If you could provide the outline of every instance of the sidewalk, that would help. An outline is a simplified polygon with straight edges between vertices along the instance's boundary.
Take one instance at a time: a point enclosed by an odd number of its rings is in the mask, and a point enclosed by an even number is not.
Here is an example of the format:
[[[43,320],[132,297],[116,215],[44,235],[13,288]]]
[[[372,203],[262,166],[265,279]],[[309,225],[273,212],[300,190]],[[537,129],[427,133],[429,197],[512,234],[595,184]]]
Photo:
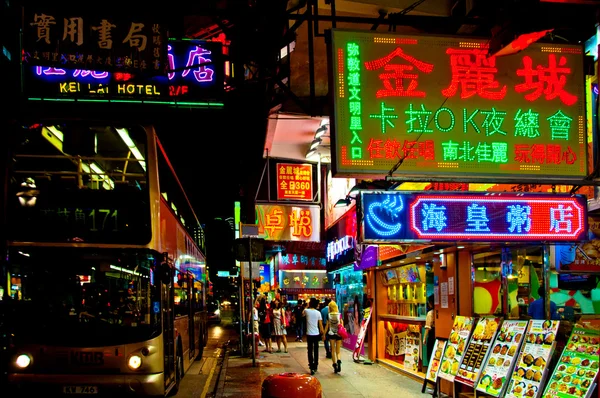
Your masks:
[[[377,364],[369,365],[354,362],[350,351],[342,348],[341,352],[342,362],[342,372],[336,375],[333,371],[331,359],[325,358],[325,350],[321,343],[320,348],[319,368],[315,376],[321,384],[323,391],[323,397],[339,398],[368,397],[376,398],[395,397],[409,398],[414,397],[426,398],[430,395],[421,393],[422,383]],[[217,387],[216,398],[234,397],[255,398],[260,398],[262,382],[268,375],[286,372],[309,374],[306,343],[288,342],[288,353],[274,353],[270,354],[262,352],[265,347],[259,347],[259,354],[256,358],[256,366],[252,367],[252,357],[243,357],[226,354]]]

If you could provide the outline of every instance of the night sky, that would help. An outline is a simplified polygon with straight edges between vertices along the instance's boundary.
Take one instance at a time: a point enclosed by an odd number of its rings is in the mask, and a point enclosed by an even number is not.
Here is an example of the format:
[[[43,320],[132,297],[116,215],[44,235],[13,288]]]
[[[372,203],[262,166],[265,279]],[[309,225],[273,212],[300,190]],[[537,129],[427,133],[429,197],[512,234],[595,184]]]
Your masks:
[[[262,152],[266,130],[266,116],[259,106],[231,101],[226,103],[226,110],[195,110],[185,114],[170,118],[157,124],[157,133],[173,165],[201,223],[205,223],[216,217],[226,218],[233,215],[234,201],[239,200],[253,202],[256,188],[264,163]]]

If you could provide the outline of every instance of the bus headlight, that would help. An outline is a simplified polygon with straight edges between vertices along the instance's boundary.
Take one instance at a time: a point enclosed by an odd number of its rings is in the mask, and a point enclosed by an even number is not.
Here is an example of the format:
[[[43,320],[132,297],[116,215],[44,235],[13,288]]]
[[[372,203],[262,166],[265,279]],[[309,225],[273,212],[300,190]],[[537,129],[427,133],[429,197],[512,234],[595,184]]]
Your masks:
[[[31,363],[31,358],[29,355],[25,354],[22,354],[17,357],[15,362],[18,368],[24,369],[28,367]]]
[[[128,364],[129,368],[133,370],[137,370],[141,366],[142,362],[142,360],[140,356],[138,355],[131,355],[133,356],[129,357]]]

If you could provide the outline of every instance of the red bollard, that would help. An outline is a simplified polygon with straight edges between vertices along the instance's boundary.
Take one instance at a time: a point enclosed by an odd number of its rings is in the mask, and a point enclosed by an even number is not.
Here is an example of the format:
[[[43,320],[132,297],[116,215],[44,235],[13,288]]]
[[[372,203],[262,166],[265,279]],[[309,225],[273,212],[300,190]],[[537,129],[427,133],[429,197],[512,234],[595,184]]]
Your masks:
[[[322,398],[322,388],[320,383],[317,378],[309,375],[296,373],[281,373],[268,376],[263,382],[261,390],[261,398]]]

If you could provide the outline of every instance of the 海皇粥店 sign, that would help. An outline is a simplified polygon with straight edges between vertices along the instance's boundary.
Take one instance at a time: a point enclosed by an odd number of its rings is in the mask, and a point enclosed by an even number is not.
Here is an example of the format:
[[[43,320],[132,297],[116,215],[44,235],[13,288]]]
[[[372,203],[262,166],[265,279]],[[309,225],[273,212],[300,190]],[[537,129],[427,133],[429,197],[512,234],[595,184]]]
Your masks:
[[[276,175],[277,177],[277,199],[280,200],[286,199],[295,200],[307,200],[312,201],[312,164],[277,163],[276,167],[277,169]]]
[[[356,218],[362,221],[359,227],[359,242],[367,243],[413,241],[500,241],[504,242],[517,241],[541,241],[558,242],[581,241],[587,239],[587,199],[581,195],[496,193],[492,194],[464,193],[456,192],[444,193],[372,192],[362,191],[359,196],[359,210],[362,214]]]
[[[587,141],[585,129],[585,105],[582,45],[534,43],[520,53],[506,57],[487,57],[487,40],[462,37],[412,36],[332,29],[332,63],[331,67],[335,121],[333,133],[334,175],[362,177],[386,174],[403,158],[397,172],[415,175],[456,175],[467,174],[499,176],[519,175],[572,177],[587,175]]]

